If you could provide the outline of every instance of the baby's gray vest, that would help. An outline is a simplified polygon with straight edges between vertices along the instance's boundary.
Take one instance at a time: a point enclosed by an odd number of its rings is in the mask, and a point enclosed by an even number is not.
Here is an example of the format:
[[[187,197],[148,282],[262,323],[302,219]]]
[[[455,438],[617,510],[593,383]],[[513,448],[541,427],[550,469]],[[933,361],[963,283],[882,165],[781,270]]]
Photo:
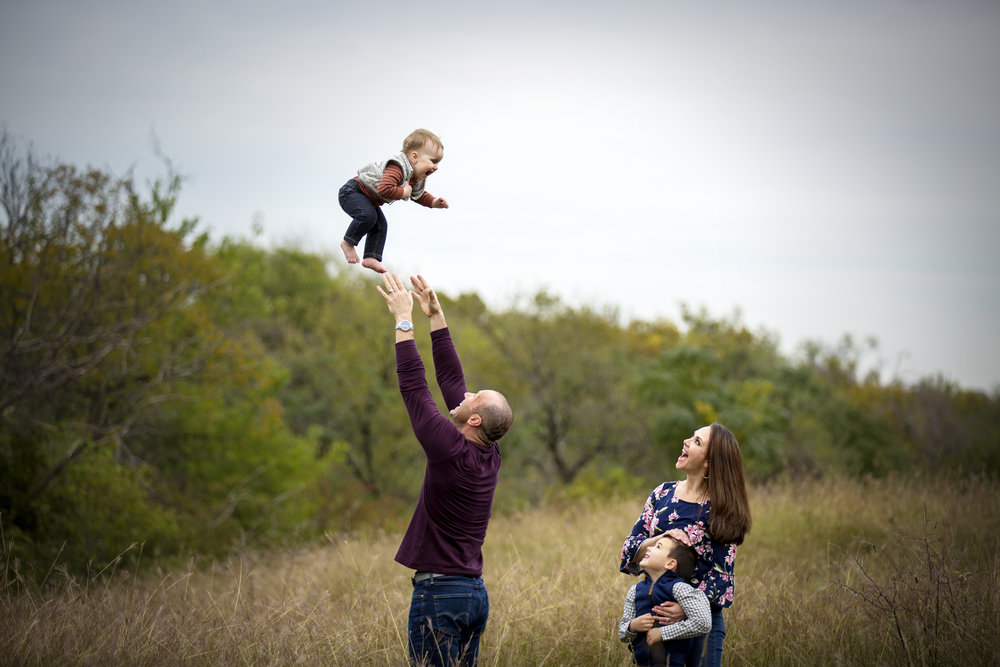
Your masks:
[[[361,183],[387,204],[392,204],[394,200],[386,200],[378,195],[378,185],[389,162],[393,162],[399,164],[403,170],[404,182],[409,180],[413,174],[413,168],[403,151],[384,160],[370,163],[358,169],[358,177]],[[410,199],[417,200],[424,194],[424,181],[419,181],[413,188]]]

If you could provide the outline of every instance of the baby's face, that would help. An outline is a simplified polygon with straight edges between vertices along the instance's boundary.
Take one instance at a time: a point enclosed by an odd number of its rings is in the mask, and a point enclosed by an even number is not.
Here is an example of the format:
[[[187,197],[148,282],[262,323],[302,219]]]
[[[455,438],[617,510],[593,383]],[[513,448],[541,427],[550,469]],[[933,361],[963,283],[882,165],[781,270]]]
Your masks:
[[[414,170],[413,177],[418,180],[422,180],[437,170],[439,162],[443,159],[443,148],[434,144],[433,142],[427,141],[419,150],[411,151],[407,156]]]

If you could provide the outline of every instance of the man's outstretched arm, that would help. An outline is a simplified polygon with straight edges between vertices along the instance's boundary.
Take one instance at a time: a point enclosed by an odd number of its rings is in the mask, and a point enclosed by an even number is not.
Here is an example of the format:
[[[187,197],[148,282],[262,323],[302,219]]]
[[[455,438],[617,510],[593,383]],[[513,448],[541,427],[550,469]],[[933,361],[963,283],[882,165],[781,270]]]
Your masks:
[[[447,324],[440,304],[434,291],[423,276],[418,274],[417,276],[411,276],[410,281],[414,288],[414,292],[419,302],[424,313],[429,318],[430,330],[435,331],[440,329],[447,328]]]
[[[452,409],[461,404],[467,390],[462,367],[453,343],[447,330],[447,323],[441,306],[433,289],[421,274],[410,278],[417,299],[423,311],[429,318],[433,348],[432,349],[436,378],[447,408]]]
[[[399,328],[399,324],[404,321],[412,322],[413,296],[411,292],[407,290],[400,279],[394,274],[386,272],[381,274],[383,279],[384,288],[377,285],[376,288],[385,300],[388,309],[395,319],[397,324],[396,335],[396,343],[407,340],[414,340],[415,336],[412,326],[404,329]]]

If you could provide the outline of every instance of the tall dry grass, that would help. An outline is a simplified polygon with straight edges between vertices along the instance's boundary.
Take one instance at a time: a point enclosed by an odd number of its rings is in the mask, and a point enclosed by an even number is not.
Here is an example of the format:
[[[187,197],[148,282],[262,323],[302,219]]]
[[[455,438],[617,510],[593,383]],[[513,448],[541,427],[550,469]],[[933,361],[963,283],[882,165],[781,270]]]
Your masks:
[[[736,603],[726,613],[726,665],[988,665],[1000,663],[1000,558],[1000,483],[968,476],[962,479],[833,480],[777,483],[751,491],[756,526],[738,555]],[[241,554],[224,563],[166,571],[121,571],[113,562],[98,576],[74,581],[55,568],[41,587],[21,577],[5,540],[0,661],[16,665],[219,665],[404,665],[410,573],[393,561],[399,535],[332,537],[327,544],[304,550]],[[645,501],[642,492],[634,498],[555,505],[493,520],[484,552],[492,611],[479,662],[484,665],[628,665],[628,653],[615,634],[624,594],[633,579],[616,571],[621,543]]]

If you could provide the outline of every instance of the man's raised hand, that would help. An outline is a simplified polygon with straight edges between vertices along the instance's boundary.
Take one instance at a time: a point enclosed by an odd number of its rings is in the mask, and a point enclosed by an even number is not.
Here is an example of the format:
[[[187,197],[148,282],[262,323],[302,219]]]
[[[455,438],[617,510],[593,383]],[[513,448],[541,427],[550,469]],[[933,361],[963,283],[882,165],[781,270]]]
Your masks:
[[[411,276],[410,280],[417,298],[425,315],[431,317],[442,314],[442,310],[440,304],[434,291],[423,276],[418,274],[417,276]]]
[[[386,272],[381,274],[384,286],[376,285],[376,288],[385,300],[389,311],[398,320],[402,318],[408,319],[412,313],[413,301],[412,293],[406,289],[399,277],[393,273]]]

